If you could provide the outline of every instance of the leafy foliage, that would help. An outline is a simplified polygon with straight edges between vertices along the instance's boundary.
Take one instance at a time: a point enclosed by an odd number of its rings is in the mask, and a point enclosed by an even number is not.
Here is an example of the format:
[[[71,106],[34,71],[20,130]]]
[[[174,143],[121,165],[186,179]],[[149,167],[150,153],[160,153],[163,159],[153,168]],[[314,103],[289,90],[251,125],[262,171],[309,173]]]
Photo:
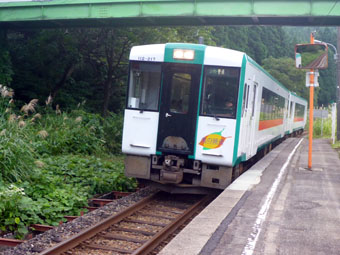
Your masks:
[[[27,233],[29,224],[38,223],[56,225],[62,220],[64,215],[79,215],[87,203],[87,199],[97,193],[105,193],[113,190],[128,191],[136,188],[136,180],[125,177],[123,173],[123,156],[114,156],[109,152],[113,147],[116,151],[120,145],[120,128],[122,124],[122,117],[113,115],[108,124],[99,114],[92,114],[79,109],[66,113],[57,108],[55,112],[50,107],[40,108],[41,113],[34,113],[37,109],[37,100],[33,100],[22,107],[20,112],[12,109],[13,101],[8,95],[13,95],[8,88],[1,87],[0,92],[3,96],[0,100],[0,126],[2,130],[0,134],[0,227],[1,231],[11,231],[16,233],[17,237],[22,237]],[[104,138],[113,138],[108,148]]]
[[[319,81],[319,86],[321,87],[314,89],[318,96],[316,104],[320,106],[326,106],[336,101],[336,63],[334,59],[334,55],[335,53],[332,47],[329,47],[328,56],[328,68],[323,70],[319,70],[320,74]],[[306,43],[310,43],[310,34],[312,31],[316,31],[315,39],[322,41],[333,44],[336,48],[337,42],[336,43],[337,33],[337,29],[334,27],[303,27],[299,28],[289,27],[285,27],[284,29],[289,37],[292,45]]]
[[[28,232],[27,226],[36,223],[52,225],[57,225],[60,221],[64,220],[63,215],[80,215],[80,211],[86,211],[87,199],[96,194],[109,192],[113,190],[124,191],[130,191],[136,189],[136,183],[134,179],[124,177],[123,170],[123,162],[121,157],[108,160],[103,159],[92,156],[88,157],[84,157],[79,155],[69,155],[65,156],[48,157],[39,161],[40,171],[32,175],[29,181],[19,181],[6,187],[6,185],[0,187],[0,229],[4,231],[15,231],[18,237],[22,237]]]
[[[87,113],[83,111],[77,110],[70,113],[64,113],[57,115],[50,113],[46,114],[45,118],[36,121],[35,130],[37,130],[32,142],[32,146],[36,149],[37,153],[42,154],[55,155],[72,153],[89,154],[99,154],[105,151],[104,145],[105,145],[103,128],[101,123],[102,119],[99,115]],[[42,139],[41,131],[46,131],[46,138]]]
[[[122,191],[134,190],[136,188],[136,184],[133,179],[125,178],[123,173],[124,165],[121,157],[114,157],[114,162],[112,159],[106,160],[92,156],[85,157],[77,155],[68,155],[66,156],[62,156],[50,157],[41,161],[46,165],[45,175],[49,176],[50,174],[54,178],[58,177],[55,183],[61,182],[66,183],[72,183],[72,185],[78,184],[86,189],[88,193],[92,194],[105,193],[109,192],[113,190]]]
[[[0,86],[0,161],[0,180],[3,179],[9,181],[16,181],[22,178],[28,178],[34,171],[33,165],[35,153],[28,141],[27,132],[22,120],[18,120],[17,116],[12,112],[13,98],[12,100],[13,91],[5,86]]]
[[[319,137],[330,138],[332,134],[332,120],[333,119],[329,118],[323,120],[318,118],[319,119],[315,119],[313,123],[313,137],[317,138]]]
[[[115,114],[111,113],[105,120],[103,126],[105,137],[106,145],[108,149],[111,153],[113,153],[117,154],[121,152],[122,130],[123,130],[123,115],[121,114]]]
[[[244,26],[240,27],[236,26],[222,26],[218,27],[214,27],[213,35],[216,42],[216,45],[245,52],[261,65],[263,60],[269,57],[279,58],[293,56],[294,50],[294,45],[290,45],[288,38],[282,28],[278,27]]]
[[[28,232],[27,225],[32,223],[41,222],[36,213],[41,209],[35,205],[32,199],[26,196],[23,188],[20,188],[12,184],[7,187],[1,186],[0,189],[0,230],[5,231],[17,231],[17,236],[21,237]]]
[[[277,58],[269,57],[263,61],[263,66],[265,70],[266,70],[274,77],[286,87],[290,90],[303,97],[307,99],[309,94],[309,90],[305,85],[305,71],[301,70],[295,68],[295,63],[293,59],[287,57],[285,58]],[[315,98],[317,98],[317,91],[315,94]]]
[[[11,59],[10,56],[10,55],[7,49],[3,47],[0,47],[0,84],[6,85],[7,86],[11,84],[13,72]]]

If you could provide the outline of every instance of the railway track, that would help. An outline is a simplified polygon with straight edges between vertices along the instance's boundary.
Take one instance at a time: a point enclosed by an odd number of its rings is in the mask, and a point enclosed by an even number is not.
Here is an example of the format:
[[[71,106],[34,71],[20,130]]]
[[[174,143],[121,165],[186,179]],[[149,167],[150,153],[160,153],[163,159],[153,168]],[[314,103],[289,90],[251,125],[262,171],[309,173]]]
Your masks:
[[[82,254],[146,254],[152,251],[163,241],[179,227],[206,204],[211,199],[209,196],[177,195],[171,195],[161,192],[159,192],[144,199],[132,206],[119,213],[108,218],[62,242],[40,253],[40,255],[55,254],[71,254],[75,255]]]

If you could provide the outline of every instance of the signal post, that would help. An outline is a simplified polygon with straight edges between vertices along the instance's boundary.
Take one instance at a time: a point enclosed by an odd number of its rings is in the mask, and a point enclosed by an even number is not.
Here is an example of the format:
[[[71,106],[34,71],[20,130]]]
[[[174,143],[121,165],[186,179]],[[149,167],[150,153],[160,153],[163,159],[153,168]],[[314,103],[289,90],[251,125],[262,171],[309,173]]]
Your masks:
[[[309,79],[310,80],[309,83],[310,93],[309,104],[310,108],[309,115],[309,143],[308,162],[308,169],[312,170],[312,153],[313,133],[313,119],[314,99],[314,69],[312,69],[310,70]],[[313,44],[314,44],[314,36],[312,32],[310,38],[310,43]]]

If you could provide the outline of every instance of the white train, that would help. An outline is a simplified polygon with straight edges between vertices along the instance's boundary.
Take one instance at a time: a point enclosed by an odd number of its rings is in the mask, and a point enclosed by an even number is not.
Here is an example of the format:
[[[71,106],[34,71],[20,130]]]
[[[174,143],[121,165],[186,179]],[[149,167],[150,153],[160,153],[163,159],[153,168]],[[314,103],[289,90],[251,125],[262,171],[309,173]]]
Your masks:
[[[243,52],[227,49],[196,44],[169,43],[152,45],[136,46],[131,49],[128,92],[124,120],[122,150],[126,155],[125,175],[152,181],[170,187],[189,187],[193,189],[202,187],[220,189],[227,187],[238,174],[243,163],[255,156],[260,150],[269,147],[272,143],[290,135],[302,132],[306,123],[307,101],[287,89]]]

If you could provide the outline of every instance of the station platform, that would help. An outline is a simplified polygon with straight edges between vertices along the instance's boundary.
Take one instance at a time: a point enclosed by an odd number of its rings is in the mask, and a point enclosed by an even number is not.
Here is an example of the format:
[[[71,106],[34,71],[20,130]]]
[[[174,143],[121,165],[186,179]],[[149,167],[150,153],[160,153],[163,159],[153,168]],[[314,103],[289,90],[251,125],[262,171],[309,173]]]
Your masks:
[[[313,159],[312,170],[307,170],[308,154],[308,138],[289,138],[278,146],[236,180],[226,189],[170,242],[159,254],[164,255],[174,255],[180,254],[191,255],[198,254],[202,255],[241,254],[249,255],[254,254],[300,254],[340,254],[340,163],[339,154],[331,146],[328,140],[322,139],[313,139]]]

